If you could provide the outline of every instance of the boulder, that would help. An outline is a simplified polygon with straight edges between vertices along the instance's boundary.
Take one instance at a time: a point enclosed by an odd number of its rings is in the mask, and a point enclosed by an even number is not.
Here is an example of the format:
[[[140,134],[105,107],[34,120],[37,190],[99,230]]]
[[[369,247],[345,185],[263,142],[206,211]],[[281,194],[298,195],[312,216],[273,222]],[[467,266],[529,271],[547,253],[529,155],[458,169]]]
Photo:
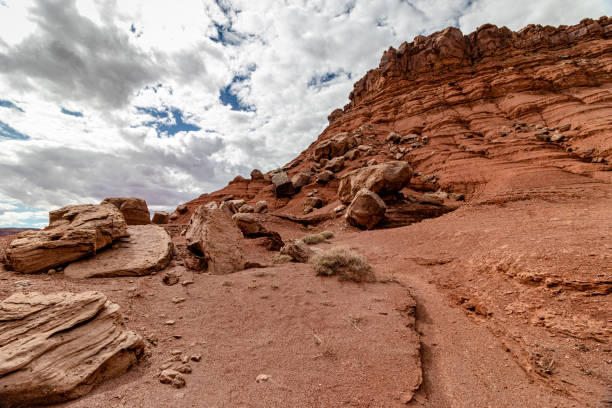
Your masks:
[[[220,206],[219,204],[219,209],[220,209],[224,212],[230,217],[235,213],[233,206],[232,206],[226,202],[221,202]]]
[[[250,237],[261,236],[261,232],[267,231],[261,224],[257,218],[252,214],[243,213],[239,213],[232,216],[232,218],[237,226],[241,231],[245,237]]]
[[[316,146],[313,153],[313,157],[315,161],[320,161],[323,159],[330,159],[335,157],[344,155],[349,150],[357,145],[357,141],[355,137],[351,136],[347,133],[340,133],[331,138],[320,143]]]
[[[308,261],[308,259],[312,256],[313,252],[306,243],[300,240],[289,240],[280,250],[281,254],[290,256],[294,261],[303,263]]]
[[[407,162],[399,161],[391,161],[358,169],[347,174],[341,181],[338,190],[339,199],[346,204],[351,202],[359,190],[364,188],[378,194],[399,191],[408,184],[413,174],[412,168]]]
[[[152,221],[153,224],[166,224],[169,222],[170,218],[169,214],[167,212],[163,211],[156,211],[153,216]]]
[[[268,205],[267,201],[258,201],[255,205],[254,209],[255,213],[267,213],[268,211]]]
[[[233,213],[234,213],[238,212],[241,207],[246,204],[246,201],[242,199],[234,199],[226,201],[226,204],[229,206]],[[209,205],[210,203],[206,204],[207,208],[214,209],[214,208]]]
[[[388,136],[386,137],[386,141],[392,143],[396,144],[401,142],[402,141],[402,137],[398,134],[394,132],[390,132]]]
[[[150,216],[146,201],[142,199],[130,197],[129,198],[123,197],[119,197],[115,198],[107,198],[100,204],[111,204],[118,208],[123,215],[128,226],[129,225],[145,225],[151,223]]]
[[[242,270],[245,264],[241,247],[241,233],[230,216],[221,209],[210,209],[200,205],[192,215],[185,236],[188,249],[197,255],[203,258],[210,273],[217,275],[227,274]]]
[[[91,291],[80,293],[63,292],[44,295],[39,293],[16,293],[0,303],[0,407],[21,407],[62,402],[85,395],[98,383],[120,375],[137,363],[144,350],[144,343],[140,335],[126,329],[118,305],[107,300],[106,296],[100,292]]]
[[[334,172],[338,172],[342,170],[343,169],[345,165],[345,161],[343,156],[339,156],[332,159],[326,164],[325,169]]]
[[[293,176],[291,180],[292,183],[296,191],[309,184],[311,180],[312,175],[310,173],[306,172],[300,172]]]
[[[176,211],[177,212],[180,214],[184,214],[188,211],[188,207],[184,204],[180,204],[182,205],[177,206]]]
[[[76,278],[107,277],[122,276],[136,276],[147,275],[165,268],[171,260],[173,248],[173,244],[171,238],[164,228],[156,225],[142,225],[140,226],[128,226],[127,231],[130,238],[121,238],[118,249],[108,249],[98,253],[93,257],[72,263],[65,268],[64,273],[67,277]]]
[[[42,230],[21,232],[9,245],[5,253],[8,268],[23,273],[32,273],[45,271],[94,254],[109,245],[115,240],[126,235],[127,227],[124,217],[114,205],[108,204],[99,205],[83,205],[67,206],[49,213],[50,222],[49,226]]]
[[[273,185],[275,194],[279,197],[284,196],[289,196],[293,195],[295,191],[294,186],[290,179],[285,171],[277,171],[272,174],[271,181]]]
[[[248,204],[243,204],[238,210],[239,213],[253,213],[254,211],[254,207]]]
[[[257,169],[253,169],[250,174],[252,180],[264,180],[264,176],[262,172],[261,171]]]
[[[322,199],[318,197],[309,197],[304,201],[303,208],[303,212],[306,214],[312,212],[314,208],[319,208],[323,207],[324,203]]]
[[[346,213],[346,220],[352,225],[363,228],[371,229],[379,223],[384,217],[387,208],[383,200],[375,193],[366,189],[361,189],[355,196]]]
[[[329,114],[331,115],[328,115],[328,120],[330,124],[332,123],[341,117],[344,113],[342,109],[336,109]]]
[[[316,182],[320,184],[325,184],[329,182],[333,179],[333,172],[332,172],[328,170],[324,170],[317,174],[316,181]]]

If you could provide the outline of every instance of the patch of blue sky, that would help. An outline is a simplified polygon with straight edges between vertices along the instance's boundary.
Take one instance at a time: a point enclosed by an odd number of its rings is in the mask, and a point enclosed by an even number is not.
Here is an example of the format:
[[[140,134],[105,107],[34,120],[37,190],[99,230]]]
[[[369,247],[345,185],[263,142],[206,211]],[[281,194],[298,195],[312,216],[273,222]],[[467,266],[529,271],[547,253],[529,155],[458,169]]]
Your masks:
[[[61,113],[65,114],[66,115],[77,117],[83,117],[83,113],[82,112],[69,110],[63,107],[61,109]]]
[[[155,118],[155,120],[146,121],[142,123],[142,126],[152,127],[157,131],[158,137],[170,137],[180,132],[198,131],[202,129],[199,126],[183,121],[183,113],[180,109],[173,107],[164,107],[163,109],[159,109],[152,107],[136,107],[138,112]]]
[[[226,106],[230,106],[231,110],[238,111],[254,111],[253,107],[249,105],[243,104],[233,90],[233,85],[242,82],[250,78],[250,72],[254,71],[256,67],[249,67],[249,74],[245,75],[238,75],[234,76],[230,84],[226,86],[220,90],[220,100],[222,104]]]
[[[24,112],[24,110],[19,107],[14,103],[10,101],[6,100],[0,99],[0,107],[8,108],[16,110],[22,112]]]
[[[350,72],[345,72],[342,68],[334,72],[328,72],[318,75],[313,75],[309,81],[308,80],[307,86],[313,88],[322,88],[330,85],[333,80],[339,77],[345,76],[346,78],[351,79],[352,75]]]
[[[0,202],[0,228],[9,228],[13,227],[22,228],[41,228],[48,225],[48,211],[43,209],[26,206],[19,203]]]
[[[30,138],[29,136],[18,131],[6,123],[1,121],[0,122],[0,142],[2,139],[25,140],[29,140]]]

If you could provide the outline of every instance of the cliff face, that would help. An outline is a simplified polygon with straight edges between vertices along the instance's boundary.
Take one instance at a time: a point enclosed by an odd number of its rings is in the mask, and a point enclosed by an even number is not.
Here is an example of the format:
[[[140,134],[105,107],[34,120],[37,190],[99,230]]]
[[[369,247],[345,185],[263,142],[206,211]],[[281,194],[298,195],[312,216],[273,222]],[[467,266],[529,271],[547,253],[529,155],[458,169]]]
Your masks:
[[[190,208],[231,194],[252,204],[259,200],[269,200],[271,211],[282,209],[285,213],[301,214],[304,200],[315,190],[327,205],[321,211],[328,211],[338,205],[337,196],[338,181],[349,172],[368,163],[401,160],[409,162],[416,172],[410,184],[420,190],[442,190],[464,195],[471,202],[504,202],[565,191],[571,186],[612,182],[612,18],[602,17],[597,20],[586,19],[574,26],[546,27],[530,25],[517,32],[487,24],[466,36],[453,26],[426,37],[420,36],[396,49],[390,48],[383,54],[379,67],[370,71],[356,83],[347,106],[330,113],[330,124],[312,145],[283,168],[292,176],[304,171],[313,173],[312,183],[290,198],[275,199],[269,178],[254,180],[238,177],[223,190],[203,196],[189,204]],[[343,131],[353,136],[360,148],[345,156],[344,166],[334,171],[329,183],[315,183],[316,174],[325,167],[316,151]],[[398,134],[402,141],[394,143],[387,139],[392,132]],[[178,217],[177,222],[187,222],[191,211]]]

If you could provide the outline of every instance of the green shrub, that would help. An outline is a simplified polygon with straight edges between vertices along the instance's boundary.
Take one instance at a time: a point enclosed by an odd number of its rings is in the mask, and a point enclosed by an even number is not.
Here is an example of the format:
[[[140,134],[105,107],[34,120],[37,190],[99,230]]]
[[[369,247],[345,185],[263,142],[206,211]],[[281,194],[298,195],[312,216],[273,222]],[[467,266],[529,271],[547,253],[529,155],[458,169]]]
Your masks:
[[[338,275],[343,280],[352,280],[357,282],[368,281],[373,281],[374,277],[371,266],[359,255],[348,248],[341,247],[337,247],[322,252],[314,256],[311,261],[318,276],[319,275],[327,276]]]

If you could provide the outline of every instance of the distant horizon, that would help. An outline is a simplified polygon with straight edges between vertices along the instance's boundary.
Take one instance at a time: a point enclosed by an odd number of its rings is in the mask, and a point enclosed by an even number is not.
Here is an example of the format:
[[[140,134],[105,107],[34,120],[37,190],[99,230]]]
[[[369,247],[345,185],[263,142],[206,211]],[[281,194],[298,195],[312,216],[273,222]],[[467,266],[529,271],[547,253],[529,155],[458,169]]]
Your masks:
[[[612,13],[612,2],[601,0],[577,2],[565,0],[526,1],[476,0],[389,0],[378,2],[350,0],[311,3],[266,1],[192,0],[181,2],[180,7],[160,1],[98,2],[91,0],[49,1],[0,0],[0,228],[38,228],[48,225],[48,211],[72,204],[97,203],[108,197],[131,196],[145,199],[151,211],[171,211],[179,204],[223,187],[237,175],[247,176],[254,167],[266,172],[288,162],[314,141],[327,125],[327,115],[346,104],[354,83],[370,69],[377,67],[383,52],[390,47],[455,25],[466,35],[485,22],[517,30],[529,24],[570,25]]]

